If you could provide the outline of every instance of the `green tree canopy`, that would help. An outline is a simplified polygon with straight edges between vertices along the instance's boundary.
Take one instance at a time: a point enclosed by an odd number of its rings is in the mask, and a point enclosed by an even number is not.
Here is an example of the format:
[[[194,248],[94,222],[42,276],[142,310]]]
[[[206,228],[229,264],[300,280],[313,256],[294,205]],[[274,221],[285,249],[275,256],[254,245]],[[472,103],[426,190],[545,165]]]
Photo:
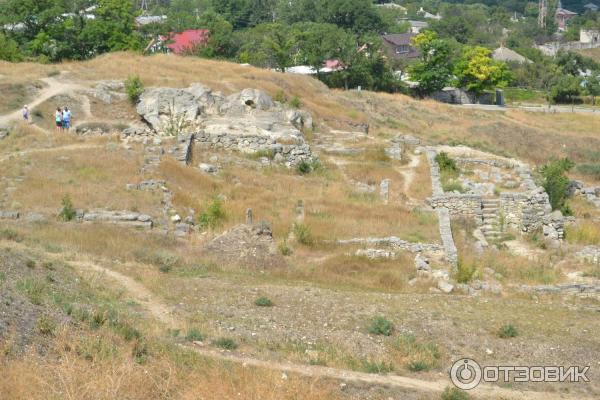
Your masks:
[[[415,90],[421,96],[430,94],[445,87],[450,81],[452,70],[451,47],[447,41],[440,39],[436,33],[431,31],[425,31],[413,38],[413,44],[418,47],[421,53],[421,57],[420,61],[410,66],[408,70],[411,80],[418,82],[418,86]]]
[[[505,63],[494,60],[490,57],[491,51],[485,48],[476,46],[478,47],[467,47],[463,50],[463,54],[454,66],[454,74],[456,78],[458,86],[479,93],[485,90],[506,86],[512,78],[512,76]]]

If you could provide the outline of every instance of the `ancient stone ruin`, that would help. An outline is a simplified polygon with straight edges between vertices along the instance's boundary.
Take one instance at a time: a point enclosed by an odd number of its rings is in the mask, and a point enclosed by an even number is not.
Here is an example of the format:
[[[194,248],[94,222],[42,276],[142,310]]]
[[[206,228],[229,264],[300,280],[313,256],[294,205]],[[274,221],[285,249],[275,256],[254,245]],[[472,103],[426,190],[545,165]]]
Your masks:
[[[226,97],[203,86],[197,84],[185,89],[165,88],[154,88],[145,91],[138,104],[137,111],[145,123],[157,134],[169,136],[179,136],[179,143],[186,144],[180,152],[182,160],[187,158],[192,144],[197,143],[204,147],[214,149],[233,150],[249,154],[268,154],[274,161],[285,163],[290,166],[303,162],[312,162],[315,158],[301,131],[305,128],[312,128],[313,122],[309,113],[294,109],[289,109],[278,103],[274,102],[267,93],[254,89],[246,89],[241,92]],[[132,128],[123,133],[127,135],[135,135],[139,130]]]
[[[455,158],[459,164],[489,165],[492,169],[494,176],[480,172],[479,177],[483,177],[483,183],[472,182],[472,179],[463,179],[462,183],[470,190],[466,193],[445,192],[441,183],[439,166],[436,160],[437,150],[432,147],[427,147],[426,152],[430,166],[433,190],[433,195],[428,201],[434,209],[446,209],[451,217],[473,217],[487,239],[497,239],[506,228],[516,229],[524,233],[541,230],[546,238],[555,241],[564,239],[564,219],[561,213],[557,211],[553,212],[550,204],[548,195],[543,188],[536,185],[532,177],[530,168],[525,164],[512,160],[506,160],[498,158],[490,159]],[[501,168],[512,171],[503,180]]]

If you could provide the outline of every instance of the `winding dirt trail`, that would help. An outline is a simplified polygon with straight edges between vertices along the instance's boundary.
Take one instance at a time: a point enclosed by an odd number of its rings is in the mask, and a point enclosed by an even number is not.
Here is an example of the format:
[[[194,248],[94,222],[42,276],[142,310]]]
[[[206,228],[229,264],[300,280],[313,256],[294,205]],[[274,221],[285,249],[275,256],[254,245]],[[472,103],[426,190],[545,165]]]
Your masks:
[[[28,105],[29,109],[32,110],[49,99],[60,94],[67,93],[73,93],[79,90],[86,89],[82,86],[74,83],[66,83],[52,77],[40,79],[48,86],[45,86]],[[7,114],[0,116],[0,124],[6,124],[12,121],[19,121],[22,117],[20,109]]]
[[[448,378],[434,381],[428,381],[396,375],[379,375],[326,367],[263,360],[232,353],[213,350],[198,346],[181,345],[185,349],[193,351],[204,357],[253,367],[294,374],[317,379],[330,379],[360,384],[399,388],[405,390],[414,391],[437,397],[447,387],[451,384]],[[160,301],[145,287],[131,278],[123,274],[89,261],[68,261],[67,263],[80,270],[96,272],[111,278],[116,281],[127,290],[134,300],[143,305],[152,316],[169,328],[173,329],[183,326],[171,312],[170,307]],[[536,392],[511,390],[489,385],[481,385],[470,392],[475,399],[533,400],[583,400],[587,397],[564,395],[548,392]]]

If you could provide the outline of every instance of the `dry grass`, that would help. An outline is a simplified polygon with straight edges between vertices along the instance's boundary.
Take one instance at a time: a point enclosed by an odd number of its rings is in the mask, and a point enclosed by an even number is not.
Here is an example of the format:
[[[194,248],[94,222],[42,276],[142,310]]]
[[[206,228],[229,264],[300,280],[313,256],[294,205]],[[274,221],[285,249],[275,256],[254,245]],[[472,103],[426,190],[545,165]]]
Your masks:
[[[335,384],[290,376],[288,380],[282,380],[280,373],[233,365],[204,359],[189,352],[153,342],[149,344],[150,357],[142,364],[136,362],[131,355],[136,343],[127,343],[102,329],[100,335],[66,330],[53,342],[52,357],[44,358],[32,351],[23,357],[15,358],[0,352],[0,367],[4,372],[0,377],[0,391],[2,398],[18,400],[53,399],[84,400],[135,399],[144,400],[174,398],[185,399],[298,399],[339,398],[340,394]]]
[[[214,196],[221,194],[228,199],[223,203],[228,216],[225,228],[244,221],[246,208],[252,208],[256,219],[270,221],[276,238],[286,238],[296,217],[295,208],[298,201],[303,199],[307,216],[305,221],[317,239],[331,240],[337,238],[395,235],[413,241],[434,242],[438,240],[437,221],[405,209],[399,200],[384,207],[378,194],[359,194],[340,179],[335,179],[326,176],[317,175],[299,176],[292,171],[276,169],[252,170],[235,166],[227,167],[220,177],[207,176],[194,169],[187,168],[173,161],[166,160],[161,167],[161,172],[175,194],[174,203],[181,209],[194,208],[198,213],[206,208]],[[379,182],[388,175],[393,176],[392,194],[402,178],[387,167],[375,180]],[[375,175],[376,168],[370,170]]]
[[[143,56],[131,53],[114,53],[101,56],[89,61],[81,63],[74,62],[61,64],[59,69],[69,71],[73,79],[88,80],[116,79],[123,80],[132,74],[138,74],[146,86],[159,86],[184,87],[197,82],[203,83],[215,90],[228,94],[250,87],[263,89],[273,96],[282,89],[289,98],[297,95],[304,106],[310,109],[321,117],[335,118],[341,115],[346,115],[347,105],[342,103],[321,83],[315,79],[288,74],[276,73],[267,70],[226,62],[162,54],[150,56]],[[346,117],[349,120],[364,120],[366,116],[359,114]],[[17,72],[10,69],[9,73]]]
[[[587,220],[578,223],[574,225],[570,225],[566,227],[565,232],[566,239],[570,243],[584,245],[600,245],[600,228],[599,223]]]
[[[138,172],[141,165],[140,156],[134,153],[128,153],[115,142],[100,139],[94,144],[88,143],[84,146],[43,151],[30,153],[21,162],[18,171],[24,179],[12,196],[13,202],[17,204],[19,209],[52,212],[60,208],[63,197],[69,195],[75,206],[87,209],[98,208],[139,211],[155,215],[160,208],[160,197],[157,193],[126,190],[126,183],[136,183],[142,179]],[[12,169],[18,165],[13,164]]]

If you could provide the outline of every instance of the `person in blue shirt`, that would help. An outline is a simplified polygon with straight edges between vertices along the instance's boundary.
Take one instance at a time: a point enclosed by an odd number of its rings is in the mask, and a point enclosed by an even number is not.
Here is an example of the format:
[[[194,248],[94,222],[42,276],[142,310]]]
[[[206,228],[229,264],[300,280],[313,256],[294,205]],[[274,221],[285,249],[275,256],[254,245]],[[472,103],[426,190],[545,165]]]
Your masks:
[[[71,127],[72,114],[68,107],[64,107],[64,109],[62,115],[62,126],[63,130],[67,130],[68,131]]]

